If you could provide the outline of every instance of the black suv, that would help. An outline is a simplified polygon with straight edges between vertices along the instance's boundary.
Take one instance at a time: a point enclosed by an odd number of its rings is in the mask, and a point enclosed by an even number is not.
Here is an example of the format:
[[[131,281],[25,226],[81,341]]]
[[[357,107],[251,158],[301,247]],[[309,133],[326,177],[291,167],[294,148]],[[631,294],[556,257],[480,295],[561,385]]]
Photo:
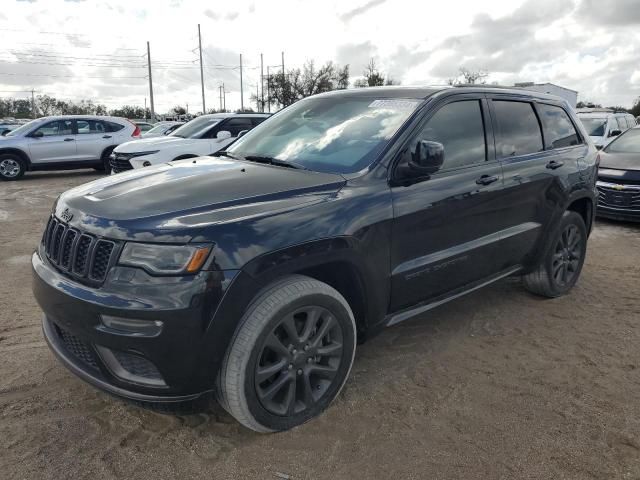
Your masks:
[[[595,211],[597,151],[567,103],[553,96],[503,88],[407,88],[385,87],[339,91],[303,99],[273,116],[216,156],[185,160],[130,172],[77,187],[59,196],[39,246],[32,258],[35,296],[44,311],[43,332],[52,350],[69,369],[92,385],[130,400],[162,406],[196,402],[215,394],[223,407],[244,425],[260,432],[284,430],[303,423],[322,412],[339,393],[352,367],[356,344],[376,332],[509,275],[522,275],[526,289],[549,298],[567,293],[578,280]]]

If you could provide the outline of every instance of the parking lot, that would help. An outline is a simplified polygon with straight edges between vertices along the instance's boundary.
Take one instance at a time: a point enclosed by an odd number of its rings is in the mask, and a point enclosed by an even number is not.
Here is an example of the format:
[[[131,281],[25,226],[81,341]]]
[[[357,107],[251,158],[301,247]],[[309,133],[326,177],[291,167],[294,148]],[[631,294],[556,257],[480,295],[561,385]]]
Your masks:
[[[50,353],[40,332],[41,313],[31,294],[30,255],[39,241],[51,204],[61,191],[99,177],[92,171],[28,173],[22,181],[0,183],[0,403],[0,478],[68,478],[289,478],[293,479],[390,478],[640,479],[640,255],[640,225],[599,221],[591,237],[587,260],[580,282],[569,296],[548,301],[524,292],[516,279],[508,279],[388,330],[359,348],[349,381],[338,399],[324,415],[303,426],[282,434],[259,435],[245,429],[218,408],[195,416],[166,416],[134,407],[104,394],[76,379]]]

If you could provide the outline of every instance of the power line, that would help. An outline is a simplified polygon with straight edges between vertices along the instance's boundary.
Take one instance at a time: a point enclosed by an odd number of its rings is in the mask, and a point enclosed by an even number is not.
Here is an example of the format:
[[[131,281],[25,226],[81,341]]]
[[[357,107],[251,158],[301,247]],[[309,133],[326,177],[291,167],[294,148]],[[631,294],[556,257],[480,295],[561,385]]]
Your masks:
[[[145,76],[110,76],[106,75],[98,76],[74,75],[66,75],[44,74],[15,73],[11,72],[0,72],[0,75],[16,76],[35,77],[42,77],[65,78],[79,78],[86,79],[84,78],[97,79],[145,79],[149,77]]]

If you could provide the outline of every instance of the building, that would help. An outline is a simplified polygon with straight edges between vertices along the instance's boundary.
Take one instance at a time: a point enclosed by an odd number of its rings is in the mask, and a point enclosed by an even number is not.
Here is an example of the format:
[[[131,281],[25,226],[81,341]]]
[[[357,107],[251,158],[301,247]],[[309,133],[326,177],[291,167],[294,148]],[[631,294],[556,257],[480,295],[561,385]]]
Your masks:
[[[542,83],[525,82],[521,83],[517,83],[513,86],[520,88],[555,95],[564,99],[574,108],[576,108],[578,92],[561,86],[550,83]]]

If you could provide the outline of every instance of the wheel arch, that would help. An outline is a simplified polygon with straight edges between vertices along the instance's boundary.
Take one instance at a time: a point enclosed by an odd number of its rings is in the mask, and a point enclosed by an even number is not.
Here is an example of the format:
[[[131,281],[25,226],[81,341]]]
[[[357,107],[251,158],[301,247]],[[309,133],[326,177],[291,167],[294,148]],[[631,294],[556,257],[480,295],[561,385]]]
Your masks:
[[[0,155],[7,154],[13,154],[19,156],[22,160],[26,162],[27,170],[31,170],[31,162],[29,157],[27,153],[22,150],[18,148],[12,147],[6,148],[0,148]]]
[[[588,233],[592,230],[595,208],[594,199],[585,193],[584,195],[571,199],[569,204],[567,206],[565,210],[574,211],[582,216]]]
[[[110,145],[112,146],[105,147],[102,151],[100,158],[100,159],[104,159],[107,153],[111,154],[110,153],[119,145]]]

